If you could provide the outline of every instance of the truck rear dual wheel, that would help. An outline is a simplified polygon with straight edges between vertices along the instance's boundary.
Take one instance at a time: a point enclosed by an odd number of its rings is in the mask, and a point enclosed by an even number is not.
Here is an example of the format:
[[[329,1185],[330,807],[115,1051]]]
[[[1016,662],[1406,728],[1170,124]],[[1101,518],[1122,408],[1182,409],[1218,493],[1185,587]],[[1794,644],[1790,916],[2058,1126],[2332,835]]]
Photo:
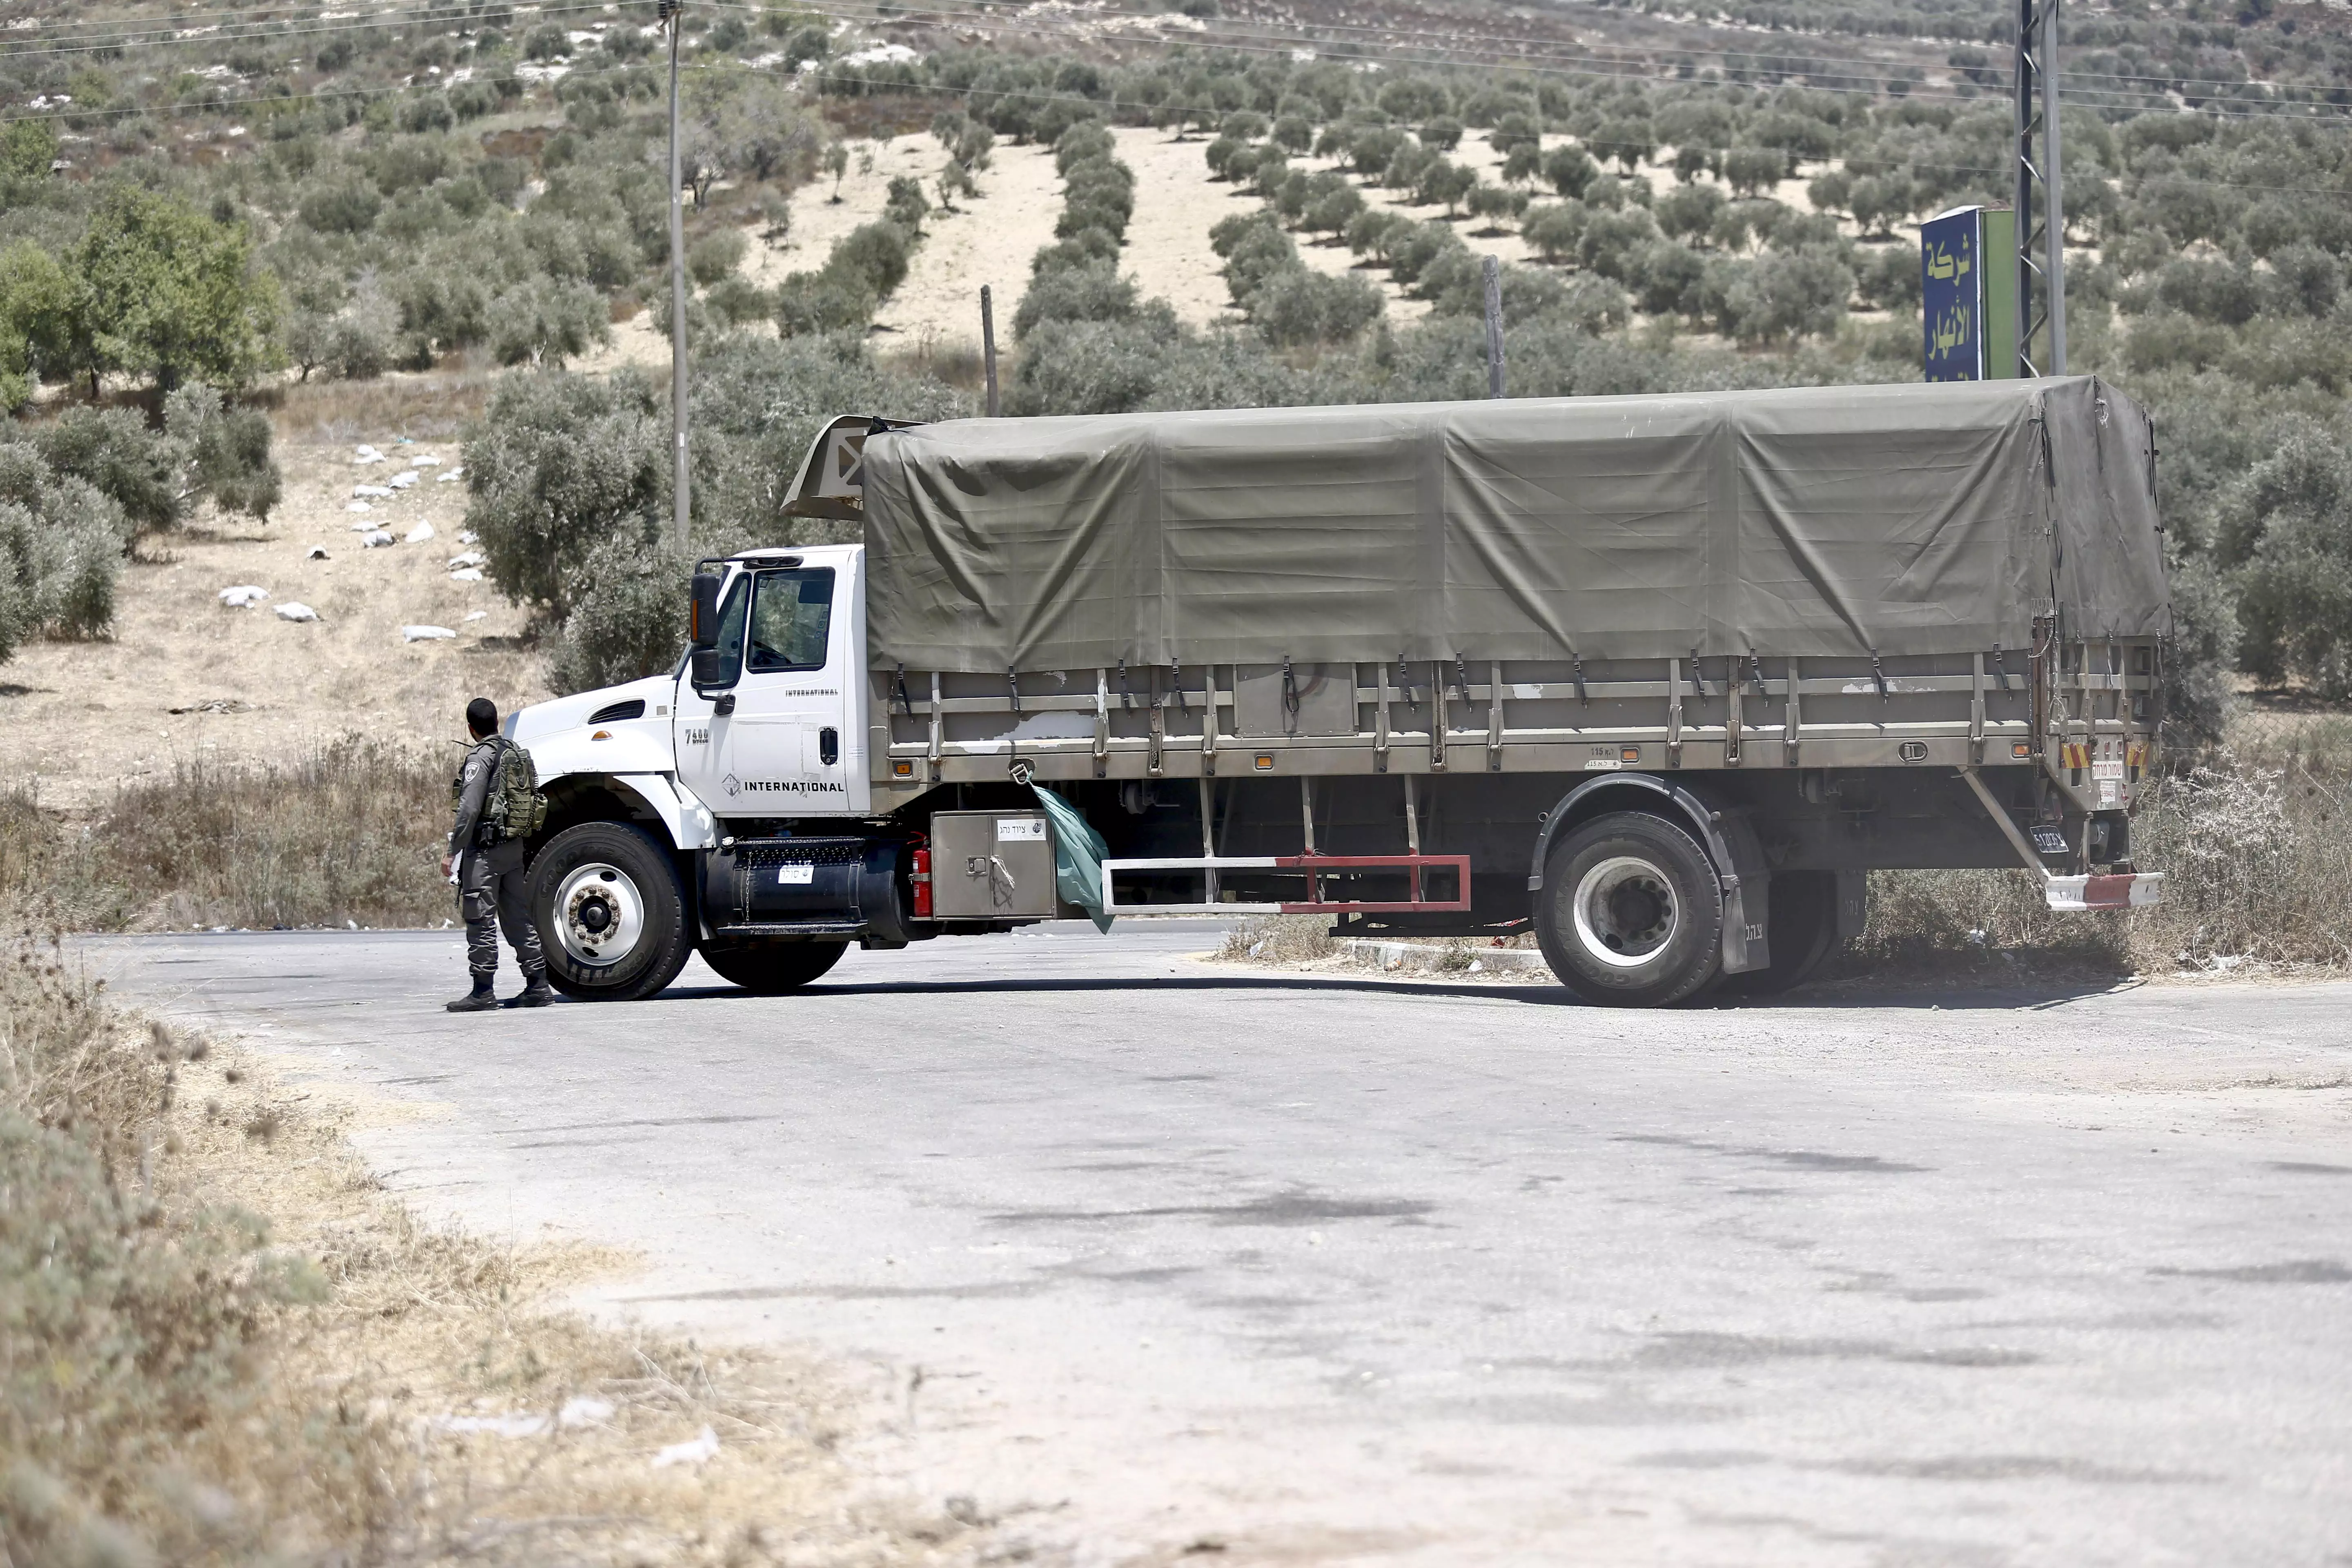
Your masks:
[[[713,970],[730,984],[758,994],[779,994],[797,990],[821,977],[838,963],[849,945],[845,942],[800,942],[734,944],[716,941],[704,944],[701,955]]]
[[[1717,977],[1720,963],[1722,897],[1717,876],[1700,846],[1688,833],[1662,817],[1637,811],[1601,816],[1572,830],[1549,854],[1535,916],[1539,946],[1557,976],[1587,1002],[1615,1006],[1665,1006],[1692,997]]]
[[[1770,962],[1766,967],[1724,977],[1715,994],[1727,998],[1776,996],[1805,982],[1841,944],[1836,933],[1836,873],[1821,871],[1783,871],[1771,878],[1769,897]]]
[[[626,823],[601,821],[580,824],[559,834],[543,847],[531,865],[530,901],[547,959],[549,983],[566,994],[586,1000],[635,1000],[656,994],[675,979],[694,949],[685,895],[670,854],[645,830]]]

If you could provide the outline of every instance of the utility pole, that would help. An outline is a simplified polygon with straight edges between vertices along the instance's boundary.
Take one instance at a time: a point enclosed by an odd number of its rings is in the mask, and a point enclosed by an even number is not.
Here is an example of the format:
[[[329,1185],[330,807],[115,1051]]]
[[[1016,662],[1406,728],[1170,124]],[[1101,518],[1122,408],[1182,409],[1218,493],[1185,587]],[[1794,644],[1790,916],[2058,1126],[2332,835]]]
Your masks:
[[[2014,101],[2016,188],[2013,222],[2017,247],[2018,374],[2022,377],[2065,374],[2066,363],[2059,76],[2057,59],[2059,0],[2017,0]],[[2032,341],[2036,330],[2046,330],[2047,350],[2040,369],[2032,361]]]
[[[993,326],[992,289],[984,284],[980,292],[985,382],[985,413],[988,417],[998,417],[1000,408],[997,355]]]
[[[1504,349],[1502,327],[1498,258],[1491,255],[1483,257],[1484,309],[1487,352],[1488,397],[1499,399],[1505,395]]]
[[[671,333],[673,354],[674,528],[677,546],[683,556],[689,548],[690,511],[688,436],[688,364],[686,314],[688,296],[686,285],[679,92],[679,51],[684,0],[657,0],[657,16],[669,32],[668,161],[668,211],[671,283]]]

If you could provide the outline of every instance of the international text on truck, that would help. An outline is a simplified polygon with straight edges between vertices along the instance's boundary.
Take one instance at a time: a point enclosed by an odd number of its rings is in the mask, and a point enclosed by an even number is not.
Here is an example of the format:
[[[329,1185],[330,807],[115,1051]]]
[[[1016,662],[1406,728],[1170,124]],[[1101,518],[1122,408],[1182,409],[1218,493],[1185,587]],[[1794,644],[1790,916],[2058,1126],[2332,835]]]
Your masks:
[[[2155,431],[2137,404],[2095,377],[1915,386],[902,424],[857,415],[824,432],[795,480],[788,510],[859,534],[860,543],[747,552],[696,569],[692,646],[671,673],[535,706],[515,719],[551,801],[531,880],[554,983],[577,997],[626,999],[659,992],[695,950],[730,983],[783,992],[821,976],[845,950],[992,932],[1070,913],[1055,869],[1099,835],[1104,913],[1281,910],[1326,915],[1344,932],[1480,936],[1532,930],[1559,978],[1590,1001],[1641,1006],[1793,985],[1863,922],[1864,873],[1878,868],[2024,866],[2059,910],[2153,902],[2161,879],[2134,865],[2128,813],[2155,767],[2169,612],[2154,495]]]

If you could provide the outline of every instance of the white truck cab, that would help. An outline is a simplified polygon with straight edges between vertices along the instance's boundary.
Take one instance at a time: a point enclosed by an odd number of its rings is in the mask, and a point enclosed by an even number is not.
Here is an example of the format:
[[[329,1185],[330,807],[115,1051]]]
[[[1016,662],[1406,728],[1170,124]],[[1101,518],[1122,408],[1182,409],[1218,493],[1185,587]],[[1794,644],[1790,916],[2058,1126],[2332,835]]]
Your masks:
[[[727,933],[713,926],[698,871],[711,853],[758,832],[742,825],[790,818],[805,833],[835,817],[849,831],[871,808],[862,658],[866,636],[861,544],[751,551],[697,568],[698,643],[669,673],[531,706],[512,717],[508,733],[530,752],[551,809],[534,881],[557,985],[584,996],[646,995],[667,984],[693,948],[724,952]],[[843,950],[841,942],[792,943],[781,930],[762,948],[829,963]]]

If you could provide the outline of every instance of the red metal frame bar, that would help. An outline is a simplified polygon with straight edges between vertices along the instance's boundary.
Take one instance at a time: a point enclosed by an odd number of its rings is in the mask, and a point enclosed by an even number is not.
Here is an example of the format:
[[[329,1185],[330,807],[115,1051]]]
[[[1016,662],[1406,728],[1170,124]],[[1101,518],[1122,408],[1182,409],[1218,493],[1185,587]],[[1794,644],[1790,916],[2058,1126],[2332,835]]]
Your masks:
[[[1406,855],[1397,856],[1332,856],[1318,854],[1275,858],[1274,868],[1307,871],[1309,901],[1282,903],[1282,912],[1307,914],[1333,913],[1467,912],[1471,910],[1469,857],[1465,856]],[[1409,873],[1412,898],[1404,902],[1323,901],[1320,872],[1366,869],[1403,869]],[[1427,869],[1451,868],[1456,875],[1458,898],[1454,900],[1434,901],[1424,898],[1423,875]]]

